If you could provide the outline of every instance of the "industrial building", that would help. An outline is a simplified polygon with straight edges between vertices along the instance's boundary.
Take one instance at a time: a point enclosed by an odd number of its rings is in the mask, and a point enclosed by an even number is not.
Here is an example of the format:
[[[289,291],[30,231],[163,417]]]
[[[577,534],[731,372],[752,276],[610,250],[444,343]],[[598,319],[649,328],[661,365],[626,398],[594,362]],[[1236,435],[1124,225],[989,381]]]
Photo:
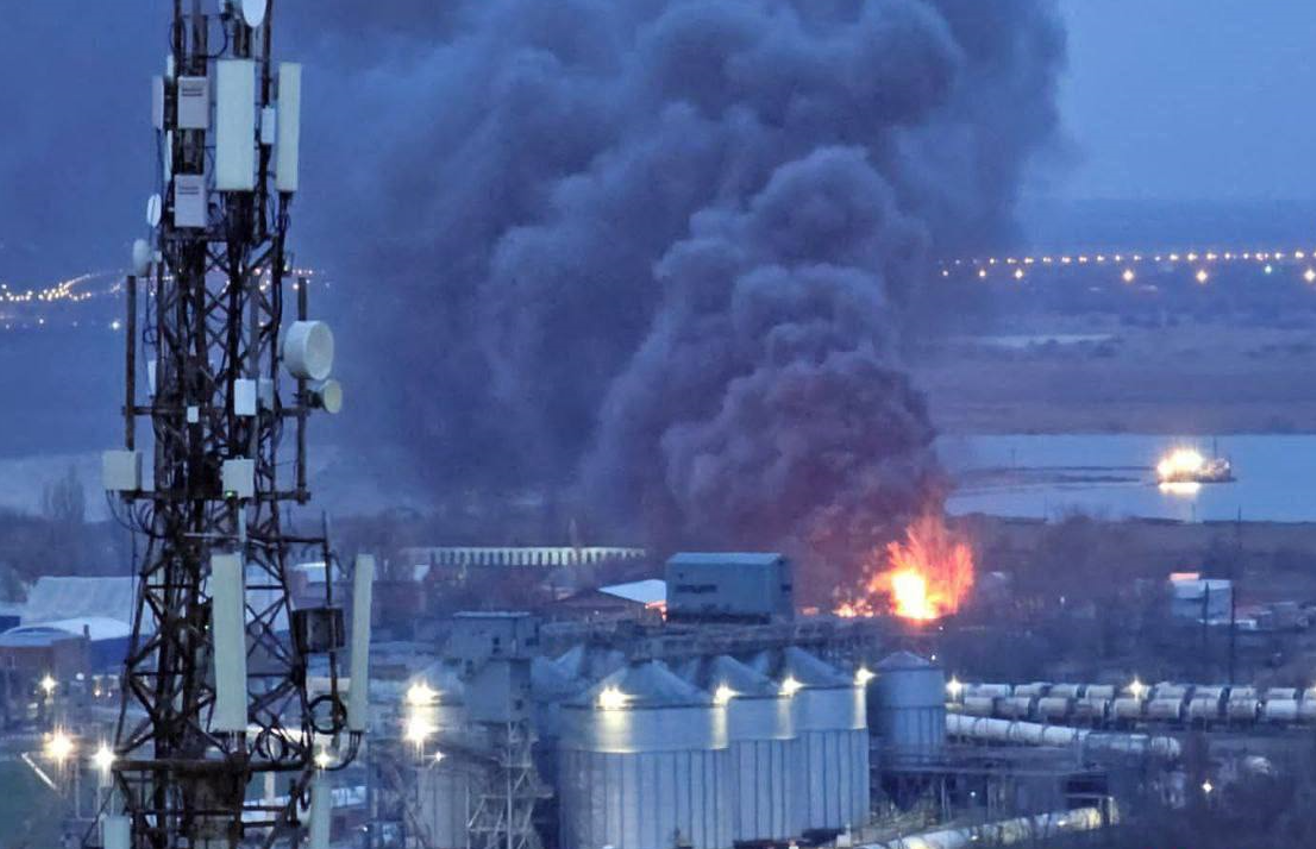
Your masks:
[[[679,553],[670,558],[666,566],[667,598],[667,615],[670,621],[709,621],[762,623],[790,619],[794,614],[793,590],[790,563],[781,554],[737,553]]]

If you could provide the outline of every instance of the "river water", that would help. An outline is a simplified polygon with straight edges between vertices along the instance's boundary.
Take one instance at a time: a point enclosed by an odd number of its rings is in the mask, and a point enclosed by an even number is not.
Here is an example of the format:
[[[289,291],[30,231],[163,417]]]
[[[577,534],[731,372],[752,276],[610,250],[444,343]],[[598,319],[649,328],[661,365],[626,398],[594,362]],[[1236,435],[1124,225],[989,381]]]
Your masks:
[[[1077,511],[1108,518],[1143,517],[1198,521],[1235,520],[1294,522],[1316,520],[1316,435],[1236,435],[1217,439],[1150,435],[1067,434],[1063,435],[991,435],[942,437],[938,442],[940,457],[961,483],[947,505],[952,514],[984,513],[1012,517],[1053,518]],[[1232,462],[1236,481],[1167,491],[1155,485],[1153,467],[1161,456],[1175,447],[1194,447],[1209,457],[1215,451]]]

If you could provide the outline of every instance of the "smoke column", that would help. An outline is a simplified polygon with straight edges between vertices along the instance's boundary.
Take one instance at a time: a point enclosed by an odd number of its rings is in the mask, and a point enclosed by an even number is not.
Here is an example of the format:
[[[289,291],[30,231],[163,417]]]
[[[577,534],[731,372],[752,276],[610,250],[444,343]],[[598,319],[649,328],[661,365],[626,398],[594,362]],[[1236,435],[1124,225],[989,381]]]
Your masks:
[[[1056,129],[1055,86],[1065,43],[1053,0],[485,0],[436,4],[429,0],[392,0],[365,13],[348,0],[285,4],[297,39],[318,39],[321,70],[343,74],[308,111],[341,119],[344,99],[364,133],[327,126],[311,138],[336,140],[311,167],[339,175],[310,202],[336,211],[339,220],[309,224],[370,292],[368,318],[381,362],[406,385],[376,405],[439,487],[572,483],[586,497],[594,524],[668,543],[765,546],[792,541],[840,551],[892,536],[892,528],[939,496],[928,411],[898,364],[902,332],[912,315],[950,309],[933,284],[932,259],[1009,239],[1014,197],[1030,158],[1050,142]],[[343,217],[351,215],[359,240],[342,239]]]

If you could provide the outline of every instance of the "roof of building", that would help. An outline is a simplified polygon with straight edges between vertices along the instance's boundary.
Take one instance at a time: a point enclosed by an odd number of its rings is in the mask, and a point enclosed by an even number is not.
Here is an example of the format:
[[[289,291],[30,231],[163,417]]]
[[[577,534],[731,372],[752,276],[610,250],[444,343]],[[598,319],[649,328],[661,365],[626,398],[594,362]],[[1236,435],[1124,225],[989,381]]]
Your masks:
[[[0,635],[0,648],[34,648],[47,647],[57,643],[78,638],[61,629],[38,627],[34,627],[15,634],[13,629]]]
[[[665,604],[667,599],[667,584],[665,580],[659,579],[647,579],[638,581],[601,587],[598,591],[604,594],[643,604],[647,606]]]
[[[136,606],[136,579],[132,577],[99,577],[43,576],[38,579],[31,589],[21,619],[23,626],[86,617],[107,617],[128,622],[132,621]]]
[[[780,687],[774,683],[764,674],[727,655],[721,655],[715,657],[694,659],[681,668],[682,676],[704,690],[713,692],[724,685],[738,695],[753,696],[780,696]]]
[[[876,664],[875,669],[879,671],[896,671],[900,670],[933,668],[934,664],[920,656],[908,651],[898,651],[887,656]]]
[[[577,706],[596,706],[603,691],[615,691],[620,694],[626,708],[649,708],[697,706],[712,704],[712,696],[682,679],[670,670],[662,661],[653,660],[626,666],[613,672],[570,703]]]
[[[733,552],[680,552],[668,559],[668,565],[731,566],[762,566],[775,564],[786,559],[781,553]]]
[[[129,623],[118,619],[102,616],[87,616],[44,622],[37,625],[21,625],[11,629],[5,634],[19,634],[47,630],[58,630],[74,636],[88,636],[93,641],[116,639],[125,639],[131,635],[131,627]]]
[[[613,672],[626,663],[625,655],[620,651],[615,649],[577,645],[554,660],[569,677],[584,681],[594,681]]]
[[[762,652],[750,662],[750,667],[766,675],[782,680],[790,677],[805,687],[831,687],[852,686],[853,682],[833,667],[811,654],[797,647],[790,646],[777,653],[769,651]]]

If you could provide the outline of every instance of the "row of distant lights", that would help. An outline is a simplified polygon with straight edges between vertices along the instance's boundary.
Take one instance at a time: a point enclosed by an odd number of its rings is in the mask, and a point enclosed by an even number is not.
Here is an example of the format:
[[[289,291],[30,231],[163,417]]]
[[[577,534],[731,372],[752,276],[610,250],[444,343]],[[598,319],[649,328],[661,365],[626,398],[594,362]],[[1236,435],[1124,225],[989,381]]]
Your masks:
[[[76,288],[90,281],[108,275],[101,273],[85,273],[41,289],[29,288],[21,291],[13,289],[6,283],[0,283],[0,304],[65,303],[81,303],[99,296],[116,294],[122,292],[124,287],[122,282],[117,282],[108,289],[101,291],[75,291]],[[316,273],[311,269],[292,269],[289,276],[312,278]],[[261,291],[268,291],[270,283],[267,274]],[[293,286],[294,290],[298,288],[298,284],[294,281]],[[147,295],[154,294],[149,289]]]
[[[976,274],[979,279],[987,279],[991,266],[1004,266],[1012,269],[1009,273],[1015,280],[1022,280],[1026,275],[1025,267],[1037,265],[1050,266],[1059,265],[1118,264],[1150,262],[1156,263],[1185,261],[1189,263],[1251,261],[1260,262],[1266,275],[1274,273],[1274,262],[1290,259],[1300,261],[1308,259],[1316,260],[1316,251],[1295,250],[1290,252],[1208,252],[1201,254],[1195,252],[1146,255],[1138,253],[1133,254],[1058,256],[989,258],[985,259],[955,260],[948,265],[956,267],[969,266],[977,269]],[[1137,276],[1132,267],[1125,267],[1120,278],[1126,283],[1133,283]],[[1194,276],[1198,283],[1204,284],[1210,280],[1210,273],[1204,268],[1199,268]],[[1316,268],[1308,267],[1301,276],[1309,284],[1316,284]],[[952,274],[950,267],[943,266],[941,273],[944,278]]]

